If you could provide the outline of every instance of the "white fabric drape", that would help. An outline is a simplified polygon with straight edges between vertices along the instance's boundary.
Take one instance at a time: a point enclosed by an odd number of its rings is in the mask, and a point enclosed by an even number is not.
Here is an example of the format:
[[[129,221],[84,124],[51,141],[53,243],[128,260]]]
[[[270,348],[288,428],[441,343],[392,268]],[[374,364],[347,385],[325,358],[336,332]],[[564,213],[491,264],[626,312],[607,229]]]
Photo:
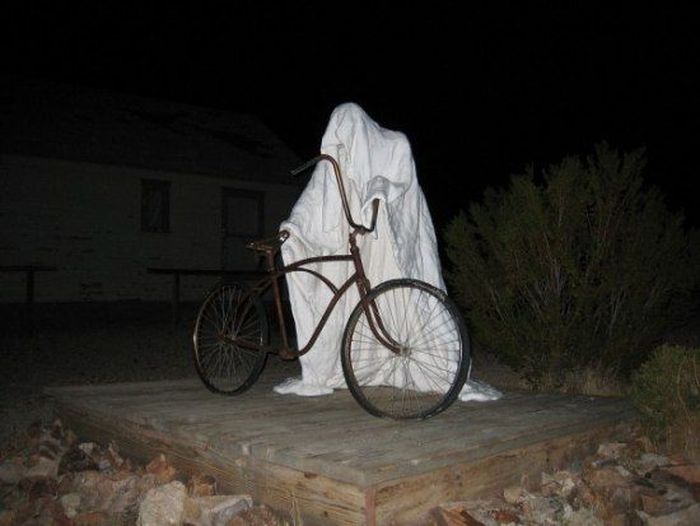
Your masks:
[[[357,237],[368,279],[375,286],[389,279],[406,277],[424,281],[444,290],[434,228],[424,195],[417,181],[416,170],[409,142],[404,134],[382,128],[356,104],[348,103],[339,106],[333,111],[321,143],[321,152],[330,155],[337,160],[340,166],[351,212],[356,222],[369,225],[372,213],[372,200],[381,200],[375,233]],[[280,227],[291,234],[282,247],[282,259],[287,263],[314,256],[347,254],[350,228],[344,216],[339,190],[330,163],[323,161],[316,166],[306,187],[293,208],[289,217]],[[330,394],[334,388],[346,387],[340,360],[340,350],[345,323],[359,299],[354,285],[338,303],[311,351],[301,357],[302,377],[288,380],[274,388],[276,392],[307,396]],[[294,273],[287,276],[298,342],[302,346],[308,341],[332,296],[331,291],[319,280],[305,273]],[[339,287],[352,273],[354,268],[350,262],[332,262],[309,266],[326,276]]]

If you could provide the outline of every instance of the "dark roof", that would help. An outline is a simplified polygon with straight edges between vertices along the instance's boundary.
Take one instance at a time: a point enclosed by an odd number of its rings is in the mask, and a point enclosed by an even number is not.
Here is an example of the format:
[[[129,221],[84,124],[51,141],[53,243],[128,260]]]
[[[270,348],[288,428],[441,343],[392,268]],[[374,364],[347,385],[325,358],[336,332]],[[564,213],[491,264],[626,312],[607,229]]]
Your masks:
[[[20,78],[12,78],[0,84],[0,151],[7,153],[126,166],[229,177],[237,179],[295,184],[288,171],[297,166],[301,160],[256,116],[102,91],[51,82]]]

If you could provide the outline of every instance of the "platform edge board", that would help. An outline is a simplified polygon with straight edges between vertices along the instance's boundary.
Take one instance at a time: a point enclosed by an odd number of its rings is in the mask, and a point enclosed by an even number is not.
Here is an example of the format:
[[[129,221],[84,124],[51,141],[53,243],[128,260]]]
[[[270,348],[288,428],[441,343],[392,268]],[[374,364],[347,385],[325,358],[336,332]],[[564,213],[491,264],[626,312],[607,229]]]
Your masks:
[[[638,421],[630,420],[611,425],[604,425],[581,432],[558,437],[545,442],[532,443],[519,448],[504,451],[472,461],[445,466],[434,471],[375,484],[372,490],[376,524],[391,524],[414,525],[425,524],[431,509],[446,502],[464,500],[477,497],[494,496],[508,486],[521,484],[530,489],[535,489],[542,472],[553,472],[581,461],[587,455],[594,452],[601,441],[612,440],[622,440],[633,435],[638,428]]]
[[[357,457],[355,461],[345,453],[321,447],[311,453],[306,442],[288,426],[278,427],[272,422],[254,430],[252,434],[230,434],[224,430],[229,426],[191,424],[186,420],[156,419],[150,414],[143,414],[138,404],[123,420],[139,427],[141,433],[157,433],[177,437],[185,443],[198,440],[207,447],[216,449],[229,457],[250,457],[304,472],[312,472],[359,487],[364,487],[401,477],[414,476],[439,469],[447,465],[477,461],[481,458],[526,445],[576,433],[634,418],[627,404],[621,400],[602,399],[596,402],[600,411],[590,415],[590,407],[573,422],[561,421],[561,416],[536,428],[522,428],[522,421],[516,427],[517,432],[488,440],[485,444],[459,441],[451,448],[411,457],[415,453],[397,429],[379,429],[373,426],[387,426],[387,421],[374,419],[369,427],[373,443],[381,437],[388,438],[397,449],[379,452],[382,457],[373,462],[371,444],[354,452]],[[104,401],[106,395],[102,389],[96,389],[95,393],[102,392],[103,399],[87,397],[72,398],[71,392],[63,390],[54,391],[57,399],[85,414],[101,415],[104,419],[112,419],[120,411]],[[418,438],[434,440],[436,422],[430,421],[431,425],[421,424],[410,430],[409,442]],[[445,426],[438,431],[438,441],[444,441],[444,435],[454,435],[453,431],[464,426],[468,430],[468,423],[448,418]],[[342,446],[346,440],[335,433],[332,438],[332,448]],[[550,402],[559,405],[565,398],[554,396]],[[285,429],[292,437],[287,439],[282,433]],[[557,407],[551,413],[561,413],[561,407]]]
[[[116,438],[119,452],[145,462],[163,452],[180,474],[206,473],[215,476],[221,492],[249,493],[255,501],[266,504],[280,513],[299,514],[306,524],[366,524],[365,493],[361,488],[314,473],[305,472],[244,456],[234,458],[222,454],[207,444],[185,444],[180,440],[129,422],[124,424],[69,407],[57,400],[55,413],[80,437],[108,444]]]
[[[450,436],[469,431],[469,420],[458,414],[446,412],[442,421],[414,427],[375,419],[352,424],[369,443],[351,452],[325,450],[309,425],[320,420],[299,422],[302,402],[294,400],[291,421],[276,421],[286,410],[277,404],[267,419],[254,410],[255,419],[241,420],[240,426],[249,426],[250,435],[236,433],[230,422],[218,427],[213,421],[201,421],[201,414],[192,422],[176,413],[194,410],[229,415],[228,405],[220,402],[197,405],[209,396],[195,381],[189,380],[48,388],[44,391],[54,398],[57,415],[81,437],[105,443],[115,440],[123,453],[145,461],[162,452],[181,473],[208,473],[218,478],[223,491],[247,493],[281,513],[301,516],[305,524],[422,524],[431,508],[447,501],[473,498],[519,482],[522,476],[533,477],[585,456],[601,440],[620,439],[638,426],[637,414],[627,400],[553,395],[516,396],[502,404],[500,415],[495,401],[493,419],[486,405],[473,406],[488,440],[462,439],[452,444]],[[335,448],[350,440],[335,429],[329,438]],[[438,449],[420,450],[420,443],[431,440],[444,442]],[[394,448],[383,454],[373,443],[389,440]],[[352,401],[335,401],[332,410],[344,412]],[[264,404],[269,394],[261,392],[252,407]],[[513,427],[510,433],[495,433],[497,425]],[[526,427],[531,418],[538,419],[539,425]],[[304,428],[298,437],[294,432],[294,425]],[[296,451],[292,446],[296,440],[303,446]],[[408,447],[412,441],[419,445],[411,452]],[[526,407],[518,408],[519,399]]]
[[[375,484],[383,481],[373,473],[375,467],[383,470],[383,480],[416,475],[426,471],[433,471],[447,465],[465,462],[472,462],[512,448],[516,448],[561,437],[572,436],[594,429],[606,428],[621,422],[635,421],[639,418],[636,412],[628,403],[621,401],[616,404],[608,404],[599,414],[588,414],[571,422],[563,421],[558,418],[550,423],[542,423],[539,427],[523,429],[511,435],[504,435],[497,440],[491,439],[485,442],[486,447],[479,441],[472,443],[463,442],[451,449],[437,451],[435,454],[424,455],[419,459],[409,459],[410,453],[399,441],[395,453],[383,456],[380,463],[365,462],[362,468],[370,472],[366,479],[367,483]],[[403,474],[399,471],[393,475],[389,474],[390,466],[388,460],[405,467]]]

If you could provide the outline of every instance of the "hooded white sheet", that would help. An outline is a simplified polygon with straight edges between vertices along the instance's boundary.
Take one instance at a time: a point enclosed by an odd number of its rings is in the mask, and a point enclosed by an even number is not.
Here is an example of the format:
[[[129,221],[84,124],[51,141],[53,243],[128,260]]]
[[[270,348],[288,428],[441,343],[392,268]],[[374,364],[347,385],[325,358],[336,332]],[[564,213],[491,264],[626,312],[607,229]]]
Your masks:
[[[409,141],[402,133],[381,128],[355,103],[339,105],[333,112],[321,143],[321,152],[330,155],[337,160],[340,166],[351,212],[356,222],[369,225],[372,213],[371,203],[376,198],[381,200],[375,233],[357,237],[366,273],[373,286],[394,278],[412,278],[424,281],[444,290],[434,228],[424,195],[418,183]],[[293,208],[289,218],[280,226],[291,234],[282,247],[282,258],[288,263],[313,256],[347,254],[350,228],[344,216],[339,190],[330,162],[321,162],[316,167],[307,186]],[[274,388],[276,392],[310,396],[329,394],[336,388],[346,388],[340,358],[340,351],[344,327],[359,298],[352,286],[335,307],[325,327],[310,352],[301,357],[302,377],[289,379]],[[332,296],[326,285],[307,273],[290,273],[287,277],[298,342],[302,346],[308,341]],[[308,267],[320,272],[339,287],[354,271],[351,262],[313,264]],[[485,395],[478,385],[465,386],[459,399],[495,399],[501,394],[492,389]]]

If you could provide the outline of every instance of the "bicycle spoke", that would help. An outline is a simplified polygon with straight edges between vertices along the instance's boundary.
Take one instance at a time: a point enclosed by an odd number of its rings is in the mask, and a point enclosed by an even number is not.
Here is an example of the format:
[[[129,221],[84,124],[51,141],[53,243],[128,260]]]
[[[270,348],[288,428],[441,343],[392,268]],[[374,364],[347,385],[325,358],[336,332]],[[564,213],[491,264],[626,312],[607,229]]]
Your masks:
[[[398,280],[378,288],[371,296],[371,320],[360,306],[351,316],[343,349],[343,362],[349,387],[360,403],[373,413],[398,418],[422,418],[439,412],[452,402],[457,392],[453,387],[465,379],[465,330],[455,317],[453,307],[449,307],[444,294],[424,284],[410,280]],[[392,343],[391,350],[381,343],[377,336]]]
[[[257,304],[238,287],[225,285],[221,287],[205,301],[197,317],[194,339],[194,355],[198,373],[208,388],[219,393],[234,394],[247,388],[257,376],[265,360],[265,354],[261,351],[243,348],[235,344],[236,338],[241,338],[260,344],[266,343],[266,336],[262,306]]]

